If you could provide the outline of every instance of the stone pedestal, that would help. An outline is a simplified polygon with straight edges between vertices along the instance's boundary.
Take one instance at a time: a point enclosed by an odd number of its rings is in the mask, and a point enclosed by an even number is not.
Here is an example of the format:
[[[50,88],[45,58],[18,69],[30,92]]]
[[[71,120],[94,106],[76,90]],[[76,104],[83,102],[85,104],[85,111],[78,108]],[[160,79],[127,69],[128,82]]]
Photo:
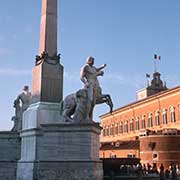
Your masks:
[[[102,180],[103,178],[102,164],[99,158],[99,136],[101,129],[97,123],[85,124],[66,124],[55,123],[51,124],[42,124],[39,128],[31,129],[27,129],[21,132],[22,141],[21,154],[21,158],[18,163],[17,180]]]
[[[0,134],[0,180],[16,180],[17,161],[18,160],[20,159],[20,145],[21,141],[20,140],[19,133],[7,131],[1,131]]]
[[[60,122],[60,103],[53,103],[43,102],[39,102],[37,103],[31,104],[28,108],[23,114],[23,121],[22,130],[24,130],[36,128],[40,128],[41,124],[56,123]]]

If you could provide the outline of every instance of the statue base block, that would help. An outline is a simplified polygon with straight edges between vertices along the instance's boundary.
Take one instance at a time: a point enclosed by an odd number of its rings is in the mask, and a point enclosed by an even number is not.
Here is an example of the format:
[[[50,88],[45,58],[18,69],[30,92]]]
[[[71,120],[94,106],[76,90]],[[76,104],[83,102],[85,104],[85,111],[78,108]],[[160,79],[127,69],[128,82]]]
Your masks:
[[[103,180],[102,171],[102,166],[100,161],[98,162],[85,162],[81,161],[57,162],[49,162],[45,161],[47,162],[35,162],[29,163],[25,162],[21,162],[18,167],[21,173],[21,177],[18,177],[18,180],[27,180],[31,179],[36,180]],[[32,171],[33,172],[35,173],[33,175]]]
[[[103,178],[102,162],[99,159],[99,136],[101,129],[98,123],[80,124],[65,124],[55,123],[53,124],[42,124],[40,128],[36,129],[31,129],[22,131],[21,136],[22,137],[21,158],[18,163],[17,180],[83,180],[102,180]]]
[[[57,103],[40,102],[32,104],[28,107],[28,109],[23,113],[23,117],[22,130],[32,129],[35,128],[39,128],[41,124],[54,123],[60,122],[60,115],[59,111],[60,109],[60,105],[61,104]]]

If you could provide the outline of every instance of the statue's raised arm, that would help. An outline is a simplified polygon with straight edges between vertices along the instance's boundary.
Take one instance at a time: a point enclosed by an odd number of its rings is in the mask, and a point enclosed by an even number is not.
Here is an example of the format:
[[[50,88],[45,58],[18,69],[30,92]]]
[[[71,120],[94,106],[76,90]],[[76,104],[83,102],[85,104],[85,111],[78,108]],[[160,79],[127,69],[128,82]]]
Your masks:
[[[108,65],[104,64],[100,67],[96,69],[98,70],[96,71],[101,71],[103,69]]]

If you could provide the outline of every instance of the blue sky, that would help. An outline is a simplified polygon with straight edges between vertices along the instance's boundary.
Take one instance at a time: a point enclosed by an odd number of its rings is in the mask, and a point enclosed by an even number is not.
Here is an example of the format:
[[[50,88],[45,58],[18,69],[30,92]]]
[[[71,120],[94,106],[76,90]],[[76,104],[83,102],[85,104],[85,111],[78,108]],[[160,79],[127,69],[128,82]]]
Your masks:
[[[84,63],[87,56],[91,55],[95,57],[95,65],[107,64],[104,76],[99,78],[104,93],[111,93],[115,108],[122,106],[130,102],[135,101],[135,91],[146,86],[146,80],[145,73],[153,73],[153,57],[154,53],[160,54],[162,58],[157,65],[159,70],[166,81],[169,88],[179,85],[180,81],[180,1],[176,0],[89,0],[59,0],[58,25],[58,49],[61,54],[61,62],[64,66],[65,70],[64,85],[64,96],[79,89],[82,85],[79,79],[79,72],[80,68]],[[31,85],[31,70],[35,60],[35,56],[38,52],[41,0],[7,0],[1,2],[0,7],[0,85],[0,110],[1,114],[0,119],[0,129],[7,130],[12,127],[11,117],[14,115],[13,101],[21,90],[24,85]],[[95,109],[95,120],[98,121],[98,116],[105,113],[110,109],[105,105],[98,105]]]

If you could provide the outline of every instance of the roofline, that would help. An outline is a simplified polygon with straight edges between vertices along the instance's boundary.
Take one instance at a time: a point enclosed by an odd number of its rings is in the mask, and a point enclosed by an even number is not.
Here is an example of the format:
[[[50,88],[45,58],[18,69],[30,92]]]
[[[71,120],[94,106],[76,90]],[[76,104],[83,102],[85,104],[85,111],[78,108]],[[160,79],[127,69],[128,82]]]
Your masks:
[[[160,98],[165,95],[169,94],[175,91],[180,90],[180,86],[176,86],[176,87],[160,92],[150,96],[141,100],[133,102],[121,107],[114,110],[113,109],[112,115],[116,114],[119,110],[127,109],[131,108],[136,105],[139,105],[154,99]],[[98,117],[103,118],[104,118],[112,114],[108,113],[104,113],[106,114],[103,114]]]

